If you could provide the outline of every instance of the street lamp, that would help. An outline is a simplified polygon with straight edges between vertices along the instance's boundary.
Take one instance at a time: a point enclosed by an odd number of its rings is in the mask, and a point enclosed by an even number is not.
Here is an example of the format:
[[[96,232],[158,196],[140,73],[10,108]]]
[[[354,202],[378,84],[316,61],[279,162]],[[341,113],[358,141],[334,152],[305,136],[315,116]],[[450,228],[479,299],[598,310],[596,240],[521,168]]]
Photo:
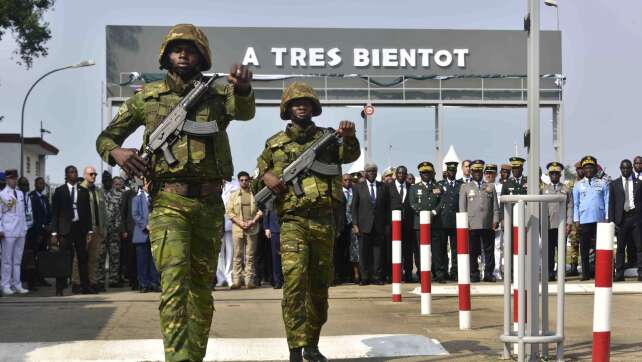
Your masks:
[[[544,2],[546,6],[555,7],[556,11],[557,23],[557,29],[555,30],[559,31],[560,30],[559,23],[559,10],[557,2],[557,0],[545,0]]]
[[[95,65],[95,61],[91,60],[84,60],[78,63],[66,66],[52,70],[45,74],[39,78],[32,84],[27,93],[23,101],[21,113],[21,117],[20,148],[20,175],[22,178],[24,171],[24,114],[26,102],[30,94],[35,86],[43,79],[49,75],[56,72],[67,69],[86,67]]]

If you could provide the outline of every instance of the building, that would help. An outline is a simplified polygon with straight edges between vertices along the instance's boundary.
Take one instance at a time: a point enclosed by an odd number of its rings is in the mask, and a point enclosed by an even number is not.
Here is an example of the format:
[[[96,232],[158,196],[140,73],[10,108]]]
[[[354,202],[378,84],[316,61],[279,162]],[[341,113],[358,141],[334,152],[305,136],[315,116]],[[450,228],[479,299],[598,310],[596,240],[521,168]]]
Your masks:
[[[45,177],[45,170],[46,156],[56,155],[60,152],[56,147],[50,144],[40,137],[24,137],[24,175],[20,175],[28,178],[31,187],[33,188],[35,178],[40,177]],[[20,134],[10,134],[4,133],[0,135],[0,170],[13,169],[20,170]]]

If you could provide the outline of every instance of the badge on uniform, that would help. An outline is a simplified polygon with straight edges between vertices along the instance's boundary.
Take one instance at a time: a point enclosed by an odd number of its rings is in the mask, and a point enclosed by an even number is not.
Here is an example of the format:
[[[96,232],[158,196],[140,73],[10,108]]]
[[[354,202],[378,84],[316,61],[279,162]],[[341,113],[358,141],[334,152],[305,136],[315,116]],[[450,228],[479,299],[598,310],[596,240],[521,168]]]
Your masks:
[[[421,189],[417,190],[417,195],[420,196],[423,194]]]
[[[486,192],[491,193],[492,193],[493,189],[493,185],[487,185],[485,189]]]
[[[433,190],[433,194],[438,195],[442,192],[441,191],[439,188],[434,188]]]
[[[476,193],[475,194],[475,190],[470,190],[468,196],[470,197],[474,197]]]

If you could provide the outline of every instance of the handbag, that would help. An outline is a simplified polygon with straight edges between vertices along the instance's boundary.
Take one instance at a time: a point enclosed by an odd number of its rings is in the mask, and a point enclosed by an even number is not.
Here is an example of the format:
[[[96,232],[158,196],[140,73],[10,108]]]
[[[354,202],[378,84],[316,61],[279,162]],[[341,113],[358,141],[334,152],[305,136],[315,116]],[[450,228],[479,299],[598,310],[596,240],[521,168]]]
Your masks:
[[[72,273],[72,253],[67,251],[57,250],[55,251],[43,251],[38,253],[38,272],[43,277],[50,277],[61,278],[70,277]]]

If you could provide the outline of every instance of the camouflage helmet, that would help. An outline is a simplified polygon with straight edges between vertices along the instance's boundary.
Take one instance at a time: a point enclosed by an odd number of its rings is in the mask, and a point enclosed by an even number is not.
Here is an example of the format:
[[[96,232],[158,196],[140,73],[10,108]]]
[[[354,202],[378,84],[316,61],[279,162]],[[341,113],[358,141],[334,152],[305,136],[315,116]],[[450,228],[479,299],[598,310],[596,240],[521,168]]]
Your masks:
[[[290,120],[290,115],[289,106],[292,101],[298,99],[309,99],[313,104],[312,117],[319,116],[322,112],[321,104],[317,95],[313,88],[303,82],[294,82],[287,87],[283,92],[280,105],[280,116],[282,120]]]
[[[191,24],[178,24],[172,27],[164,39],[160,47],[159,58],[160,69],[167,68],[163,61],[168,48],[171,43],[178,40],[192,41],[200,54],[204,62],[199,70],[204,71],[210,69],[212,64],[211,52],[210,51],[208,39],[202,30]]]

